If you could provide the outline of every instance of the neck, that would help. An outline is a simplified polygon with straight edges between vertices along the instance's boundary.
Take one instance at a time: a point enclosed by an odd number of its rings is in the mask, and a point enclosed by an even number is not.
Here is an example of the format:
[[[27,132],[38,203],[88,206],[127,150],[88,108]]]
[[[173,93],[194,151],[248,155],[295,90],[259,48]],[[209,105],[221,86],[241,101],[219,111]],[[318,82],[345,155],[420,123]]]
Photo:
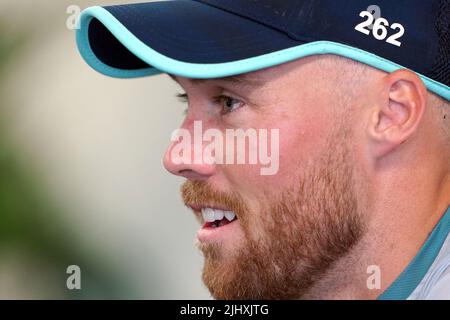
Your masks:
[[[334,264],[327,273],[310,290],[304,298],[309,299],[375,299],[387,289],[407,266],[418,252],[439,220],[450,204],[450,178],[445,174],[430,175],[430,169],[416,170],[413,175],[407,168],[399,170],[404,171],[404,178],[399,178],[398,172],[389,179],[385,177],[372,189],[370,202],[362,214],[367,220],[366,232],[360,241],[351,249],[349,253]],[[376,281],[379,275],[380,282]]]

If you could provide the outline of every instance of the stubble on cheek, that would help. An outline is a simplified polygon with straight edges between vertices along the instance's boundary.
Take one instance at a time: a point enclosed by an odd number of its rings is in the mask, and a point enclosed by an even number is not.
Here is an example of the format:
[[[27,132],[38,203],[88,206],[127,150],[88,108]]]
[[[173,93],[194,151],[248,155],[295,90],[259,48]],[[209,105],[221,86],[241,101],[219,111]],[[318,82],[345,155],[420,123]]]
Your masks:
[[[350,155],[341,137],[337,136],[334,140],[330,140],[328,150],[313,166],[301,168],[293,184],[271,194],[261,194],[260,211],[256,212],[242,211],[246,204],[241,198],[230,195],[214,193],[205,183],[197,184],[204,196],[222,196],[214,199],[223,201],[241,210],[240,222],[243,239],[234,243],[213,242],[200,245],[205,257],[203,280],[215,299],[290,299],[301,298],[307,291],[328,269],[337,260],[346,254],[360,239],[364,230],[362,218],[359,213],[353,178],[354,174]],[[198,194],[194,189],[190,195]]]

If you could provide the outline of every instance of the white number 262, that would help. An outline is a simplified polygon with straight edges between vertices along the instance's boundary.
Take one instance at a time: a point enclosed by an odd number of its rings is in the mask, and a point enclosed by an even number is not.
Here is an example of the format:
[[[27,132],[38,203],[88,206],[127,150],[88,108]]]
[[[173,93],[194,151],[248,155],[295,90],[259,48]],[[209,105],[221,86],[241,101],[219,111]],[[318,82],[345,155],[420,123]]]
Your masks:
[[[354,29],[364,34],[368,35],[372,32],[373,36],[378,40],[384,40],[387,38],[386,42],[396,46],[400,47],[402,43],[398,40],[404,35],[405,31],[404,26],[398,23],[393,23],[391,26],[386,19],[381,17],[376,19],[372,13],[367,11],[363,11],[360,13],[360,17],[367,18],[366,20],[356,26]],[[388,37],[388,27],[393,30],[398,32]],[[371,25],[373,25],[372,30],[368,30]]]

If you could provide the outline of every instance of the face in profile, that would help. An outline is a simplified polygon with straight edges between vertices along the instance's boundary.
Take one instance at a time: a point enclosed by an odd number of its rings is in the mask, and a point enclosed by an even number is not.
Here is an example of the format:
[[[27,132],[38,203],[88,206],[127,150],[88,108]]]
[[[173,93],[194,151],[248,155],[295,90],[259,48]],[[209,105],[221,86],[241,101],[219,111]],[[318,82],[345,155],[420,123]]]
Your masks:
[[[336,99],[330,79],[322,75],[328,70],[318,71],[314,58],[307,60],[245,75],[240,80],[228,81],[221,79],[199,81],[183,78],[176,79],[186,92],[189,105],[182,128],[193,132],[194,122],[201,121],[204,128],[213,128],[223,132],[229,129],[279,129],[279,171],[273,175],[261,175],[261,164],[232,164],[174,162],[170,154],[174,144],[170,147],[165,159],[166,169],[187,179],[180,189],[184,203],[193,210],[202,225],[197,234],[197,243],[205,258],[203,280],[215,299],[300,299],[327,271],[334,262],[346,254],[361,238],[366,227],[360,200],[365,191],[355,164],[355,152],[351,143],[352,130],[345,120],[342,109],[335,106],[344,102]]]

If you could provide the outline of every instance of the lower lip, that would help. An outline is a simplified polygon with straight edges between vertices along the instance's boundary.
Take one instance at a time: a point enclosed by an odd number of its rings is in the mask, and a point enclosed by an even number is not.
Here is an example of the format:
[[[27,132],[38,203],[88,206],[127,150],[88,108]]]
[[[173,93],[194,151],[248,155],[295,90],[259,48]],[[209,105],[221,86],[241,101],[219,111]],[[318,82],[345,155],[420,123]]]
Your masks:
[[[224,238],[231,235],[232,230],[237,227],[237,219],[223,226],[212,228],[214,227],[209,227],[203,226],[197,233],[197,239],[201,242],[205,242],[219,239]]]

